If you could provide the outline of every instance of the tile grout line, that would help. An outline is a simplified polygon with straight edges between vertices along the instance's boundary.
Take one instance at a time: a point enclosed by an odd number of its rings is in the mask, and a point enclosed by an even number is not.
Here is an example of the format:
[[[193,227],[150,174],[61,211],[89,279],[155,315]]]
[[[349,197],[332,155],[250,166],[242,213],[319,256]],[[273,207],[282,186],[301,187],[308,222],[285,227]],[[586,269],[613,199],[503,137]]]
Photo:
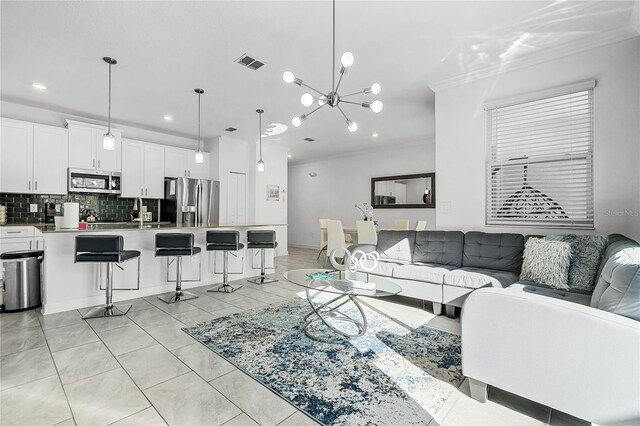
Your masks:
[[[75,424],[77,425],[77,421],[76,421],[74,412],[72,408],[64,385],[61,380],[60,374],[51,350],[46,334],[44,333],[44,329],[42,329],[42,325],[39,320],[42,333],[45,339],[46,345],[49,352],[50,357],[56,371],[56,374],[58,378],[58,382],[59,382],[65,396],[65,399],[70,412],[71,412],[72,418]]]

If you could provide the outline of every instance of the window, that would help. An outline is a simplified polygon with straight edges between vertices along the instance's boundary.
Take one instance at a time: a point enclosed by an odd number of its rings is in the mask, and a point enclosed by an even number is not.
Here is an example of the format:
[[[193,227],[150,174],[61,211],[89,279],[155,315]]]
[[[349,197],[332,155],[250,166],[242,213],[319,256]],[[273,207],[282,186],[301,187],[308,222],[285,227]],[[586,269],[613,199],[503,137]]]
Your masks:
[[[487,138],[488,142],[486,220],[487,225],[582,228],[594,228],[593,187],[593,91],[596,81],[590,81],[521,98],[494,102],[485,105]]]

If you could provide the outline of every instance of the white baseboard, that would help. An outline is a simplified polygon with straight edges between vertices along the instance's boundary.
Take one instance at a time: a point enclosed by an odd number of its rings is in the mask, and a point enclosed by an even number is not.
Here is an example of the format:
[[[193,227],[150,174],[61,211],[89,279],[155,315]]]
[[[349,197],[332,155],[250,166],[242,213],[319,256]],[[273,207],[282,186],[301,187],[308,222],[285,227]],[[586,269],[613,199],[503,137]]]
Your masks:
[[[289,243],[289,246],[292,247],[308,249],[319,250],[318,246],[312,246],[301,244],[293,243]]]

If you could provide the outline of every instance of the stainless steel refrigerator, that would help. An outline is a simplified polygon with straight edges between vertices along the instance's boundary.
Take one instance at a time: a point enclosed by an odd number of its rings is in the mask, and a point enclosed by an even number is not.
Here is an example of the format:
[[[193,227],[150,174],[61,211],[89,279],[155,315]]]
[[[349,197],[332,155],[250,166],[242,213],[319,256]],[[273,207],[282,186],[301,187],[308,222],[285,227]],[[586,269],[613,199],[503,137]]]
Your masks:
[[[203,179],[181,178],[169,178],[165,179],[165,196],[161,203],[161,209],[160,220],[176,223],[177,227],[206,226],[219,225],[219,182]]]

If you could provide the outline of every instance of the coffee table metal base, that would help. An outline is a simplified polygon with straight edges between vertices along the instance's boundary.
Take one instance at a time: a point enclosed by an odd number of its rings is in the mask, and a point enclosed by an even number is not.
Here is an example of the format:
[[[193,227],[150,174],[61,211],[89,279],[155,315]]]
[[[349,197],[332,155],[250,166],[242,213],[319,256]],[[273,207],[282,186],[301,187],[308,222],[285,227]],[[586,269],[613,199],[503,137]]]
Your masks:
[[[365,335],[367,328],[367,321],[366,316],[361,306],[354,295],[343,294],[323,303],[316,303],[312,300],[312,296],[309,289],[306,289],[307,300],[313,310],[303,318],[302,325],[303,330],[307,336],[315,340],[327,343],[339,343]],[[331,338],[324,337],[315,332],[310,329],[311,324],[321,322],[338,336]],[[357,333],[348,333],[333,326],[328,320],[351,323],[355,325],[358,331]],[[353,318],[337,309],[350,302],[354,304],[359,312],[361,319]]]

